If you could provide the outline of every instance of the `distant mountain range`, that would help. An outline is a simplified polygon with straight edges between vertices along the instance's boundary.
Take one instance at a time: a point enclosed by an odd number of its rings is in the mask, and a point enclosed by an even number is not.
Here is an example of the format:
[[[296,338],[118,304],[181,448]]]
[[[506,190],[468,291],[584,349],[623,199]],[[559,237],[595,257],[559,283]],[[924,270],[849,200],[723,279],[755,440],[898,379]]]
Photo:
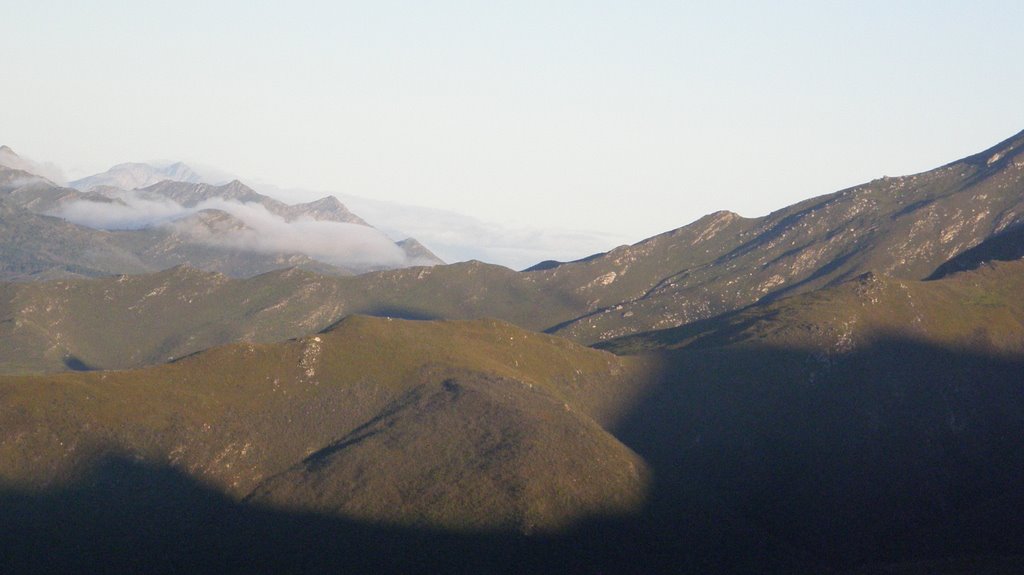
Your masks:
[[[516,269],[523,269],[555,254],[574,257],[595,253],[625,242],[626,236],[608,231],[596,231],[519,227],[484,221],[454,211],[371,198],[337,191],[326,192],[279,187],[266,182],[245,178],[205,166],[197,167],[180,162],[123,163],[105,172],[70,182],[69,186],[84,191],[100,186],[114,187],[127,190],[145,187],[167,180],[209,184],[217,186],[239,179],[258,193],[275,198],[304,198],[308,200],[334,195],[363,219],[393,238],[418,238],[442,259],[449,262],[475,260],[490,262]]]
[[[18,167],[31,167],[7,147],[0,159],[0,258],[0,279],[26,280],[155,271],[182,264],[236,276],[249,276],[284,267],[300,267],[320,272],[343,275],[414,265],[435,265],[443,262],[412,238],[394,242],[359,218],[332,196],[305,204],[289,205],[260,194],[236,180],[218,186],[198,182],[199,176],[180,162],[159,169],[145,164],[121,164],[102,174],[72,182],[73,188],[63,187]]]
[[[722,211],[656,237],[573,262],[544,262],[522,273],[479,261],[331,276],[293,267],[250,276],[241,255],[232,255],[233,276],[183,265],[155,273],[0,283],[0,492],[1,570],[244,571],[739,573],[1010,573],[1024,570],[1024,214],[1024,131],[988,150],[922,174],[878,180],[800,203],[753,220]],[[166,181],[135,190],[63,188],[23,170],[0,170],[0,259],[6,270],[39,269],[34,278],[85,271],[180,258],[214,262],[226,246],[196,243],[200,230],[220,239],[250,228],[276,239],[274,226],[336,224],[366,228],[334,200],[288,207],[235,182],[219,185]],[[150,227],[105,232],[37,212],[101,218]],[[125,250],[121,234],[164,233],[144,249]],[[403,245],[410,258],[423,247]]]

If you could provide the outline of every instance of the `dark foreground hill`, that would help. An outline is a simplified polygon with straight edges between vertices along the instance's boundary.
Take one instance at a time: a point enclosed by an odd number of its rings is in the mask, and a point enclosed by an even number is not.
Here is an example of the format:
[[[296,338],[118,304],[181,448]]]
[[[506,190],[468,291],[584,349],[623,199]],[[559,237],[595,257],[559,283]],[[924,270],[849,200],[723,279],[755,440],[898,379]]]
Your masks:
[[[496,322],[438,323],[352,317],[322,334],[272,345],[231,345],[148,370],[8,378],[0,381],[0,485],[19,514],[5,514],[4,543],[26,551],[16,566],[37,560],[32,550],[48,546],[45,529],[60,528],[51,521],[90,522],[92,513],[106,513],[99,502],[75,501],[72,507],[88,517],[71,517],[18,507],[18,503],[69,490],[125,492],[128,501],[162,510],[179,522],[176,497],[204,492],[213,509],[244,505],[250,516],[268,508],[342,518],[352,524],[381,525],[380,530],[499,534],[550,534],[596,518],[629,516],[642,508],[650,475],[644,462],[604,429],[642,389],[639,363]],[[115,545],[117,534],[95,533],[99,545]],[[163,482],[159,489],[131,483],[139,478]],[[124,466],[123,477],[106,469]],[[76,542],[93,550],[92,541]]]
[[[110,564],[121,570],[623,572],[997,572],[1024,566],[1024,377],[1022,262],[1007,262],[927,283],[869,275],[833,288],[766,304],[691,327],[614,342],[615,350],[648,350],[641,357],[618,357],[498,322],[415,322],[355,316],[318,335],[270,345],[233,344],[148,370],[0,378],[0,459],[6,520],[0,528],[9,567],[86,569]]]

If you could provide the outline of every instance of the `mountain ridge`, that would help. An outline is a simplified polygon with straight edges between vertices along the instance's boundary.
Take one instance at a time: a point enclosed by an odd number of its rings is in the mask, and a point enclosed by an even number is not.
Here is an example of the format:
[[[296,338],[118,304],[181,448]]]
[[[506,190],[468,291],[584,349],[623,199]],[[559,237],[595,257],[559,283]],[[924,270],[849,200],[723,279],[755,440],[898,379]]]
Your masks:
[[[709,317],[762,300],[817,289],[872,270],[908,279],[926,278],[948,260],[998,234],[1024,223],[1024,161],[1019,160],[1023,132],[984,152],[916,175],[881,179],[803,201],[760,218],[746,218],[727,212],[716,212],[676,230],[566,266],[556,266],[547,273],[568,273],[568,269],[590,267],[589,278],[607,277],[605,285],[614,295],[595,298],[589,314],[557,330],[581,341],[595,342],[643,329],[621,316],[629,313],[656,327],[670,327]],[[657,271],[653,282],[649,275],[623,292],[615,289],[630,270],[628,265],[641,259],[659,258],[668,263]],[[1004,153],[998,162],[986,163],[993,153]]]
[[[166,180],[199,183],[204,181],[204,177],[182,162],[176,162],[162,166],[157,166],[147,163],[129,162],[116,165],[103,172],[68,182],[69,186],[85,192],[99,186],[108,186],[130,191],[135,189],[147,187]]]
[[[442,262],[422,244],[406,249],[368,225],[335,198],[328,197],[304,204],[289,205],[257,193],[237,180],[218,186],[201,183],[161,181],[144,188],[128,191],[98,183],[85,192],[57,185],[41,177],[0,165],[0,203],[10,206],[8,224],[22,230],[40,227],[19,245],[12,244],[25,236],[23,231],[6,233],[3,250],[19,254],[19,264],[0,260],[0,279],[30,280],[34,277],[89,276],[157,271],[183,262],[236,275],[254,275],[277,268],[300,265],[326,274],[349,274],[409,265],[435,265]],[[210,228],[209,221],[187,219],[191,212],[205,207],[226,210],[250,222],[245,228]],[[82,229],[49,226],[37,216],[56,216],[81,225]],[[84,266],[73,253],[91,253]],[[255,212],[252,206],[260,206],[266,213]],[[308,222],[324,222],[313,229]],[[130,265],[121,264],[129,253]]]

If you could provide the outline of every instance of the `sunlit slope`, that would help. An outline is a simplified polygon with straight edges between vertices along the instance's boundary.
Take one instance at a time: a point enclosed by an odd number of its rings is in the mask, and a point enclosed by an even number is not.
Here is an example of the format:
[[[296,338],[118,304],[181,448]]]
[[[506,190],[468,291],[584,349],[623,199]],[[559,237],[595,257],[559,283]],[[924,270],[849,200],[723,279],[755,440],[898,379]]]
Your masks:
[[[455,372],[443,381],[420,385],[389,404],[371,420],[282,473],[263,481],[253,492],[249,501],[296,509],[338,514],[368,521],[439,526],[451,529],[499,529],[529,532],[567,527],[582,514],[613,515],[639,511],[644,499],[645,463],[585,415],[574,410],[569,404],[530,389],[532,384],[513,379]]]
[[[1024,131],[984,152],[917,175],[880,179],[842,191],[807,200],[753,220],[727,212],[715,213],[677,230],[585,260],[534,273],[542,274],[545,282],[582,296],[588,305],[577,320],[555,326],[554,331],[578,341],[591,343],[641,331],[673,327],[715,316],[758,302],[830,286],[869,271],[902,279],[917,280],[931,276],[943,263],[992,238],[1018,234],[1024,223]]]
[[[110,453],[177,468],[237,498],[289,508],[311,509],[349,517],[401,524],[530,531],[558,529],[586,516],[628,513],[640,509],[646,490],[646,464],[601,427],[621,416],[642,391],[641,364],[498,322],[415,322],[353,316],[322,334],[270,345],[237,344],[216,348],[171,364],[135,371],[0,378],[0,468],[5,486],[23,488],[53,488],[74,480],[93,460]]]
[[[353,313],[421,319],[499,317],[532,329],[542,330],[551,320],[572,317],[573,300],[538,286],[527,277],[505,268],[472,262],[460,265],[410,269],[348,278],[322,276],[298,270],[284,270],[242,280],[182,267],[147,275],[34,283],[0,284],[0,372],[59,371],[69,369],[123,369],[164,362],[217,345],[238,341],[271,342],[316,332]]]
[[[772,346],[789,349],[802,349],[838,355],[889,338],[900,338],[963,351],[1011,356],[1024,352],[1024,259],[1010,262],[994,262],[968,272],[961,272],[936,281],[910,281],[869,273],[834,287],[757,306],[709,320],[677,328],[650,332],[606,342],[600,346],[623,354],[659,349],[693,349],[726,346]]]

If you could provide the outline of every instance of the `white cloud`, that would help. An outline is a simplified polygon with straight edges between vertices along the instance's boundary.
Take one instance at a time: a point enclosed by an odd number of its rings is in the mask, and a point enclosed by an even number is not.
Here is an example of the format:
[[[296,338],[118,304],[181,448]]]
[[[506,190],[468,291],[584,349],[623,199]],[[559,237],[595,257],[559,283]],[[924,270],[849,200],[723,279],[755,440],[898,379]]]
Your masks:
[[[188,208],[168,199],[143,195],[134,191],[112,195],[113,202],[81,200],[67,203],[52,214],[78,224],[105,230],[130,230],[161,226],[171,226],[194,242],[234,249],[268,253],[302,253],[319,261],[347,268],[397,267],[430,263],[408,258],[404,251],[382,232],[370,227],[347,223],[301,219],[289,222],[270,212],[261,204],[232,201],[215,198]],[[227,213],[244,223],[243,227],[216,231],[189,217],[204,210],[219,210]]]
[[[158,226],[188,215],[195,212],[169,199],[143,197],[133,191],[111,196],[112,202],[81,200],[66,203],[50,214],[87,227],[108,230],[132,230]]]
[[[417,264],[409,260],[404,251],[379,230],[366,226],[339,222],[302,219],[289,222],[270,212],[261,204],[212,199],[198,204],[193,210],[217,209],[228,213],[245,223],[247,228],[209,237],[209,242],[223,246],[269,253],[280,252],[299,252],[324,262],[345,267],[359,267],[374,266],[397,267]]]

